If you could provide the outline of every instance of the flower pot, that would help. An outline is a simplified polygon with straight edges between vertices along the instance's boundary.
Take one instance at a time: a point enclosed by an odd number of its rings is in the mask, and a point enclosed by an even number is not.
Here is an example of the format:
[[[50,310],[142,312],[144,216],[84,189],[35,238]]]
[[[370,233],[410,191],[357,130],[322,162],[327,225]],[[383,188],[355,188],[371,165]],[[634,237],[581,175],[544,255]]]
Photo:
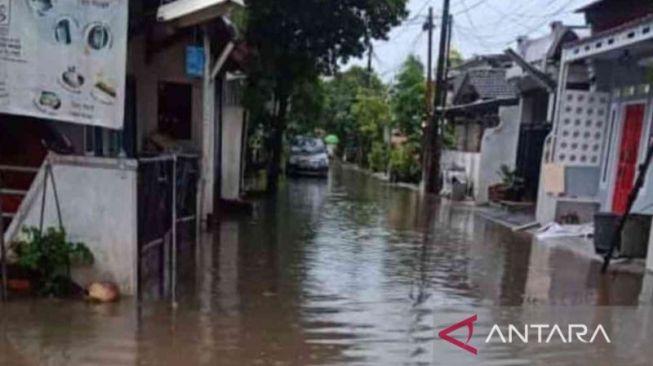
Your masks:
[[[493,202],[499,202],[507,200],[507,195],[508,189],[502,184],[497,184],[499,185],[490,186],[488,189],[488,196],[490,201]]]
[[[26,294],[31,293],[32,289],[32,284],[31,280],[27,279],[7,279],[7,286],[8,290],[14,292],[22,294]]]

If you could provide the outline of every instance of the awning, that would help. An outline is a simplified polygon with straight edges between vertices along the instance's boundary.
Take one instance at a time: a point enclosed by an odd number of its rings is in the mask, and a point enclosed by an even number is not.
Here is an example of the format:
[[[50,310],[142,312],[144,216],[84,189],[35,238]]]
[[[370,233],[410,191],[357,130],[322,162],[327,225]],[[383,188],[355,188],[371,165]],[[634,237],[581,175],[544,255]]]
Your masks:
[[[245,7],[243,0],[176,0],[160,6],[157,12],[157,21],[164,22],[176,21],[178,26],[183,27],[191,26],[206,22],[212,19],[222,16],[234,7]]]

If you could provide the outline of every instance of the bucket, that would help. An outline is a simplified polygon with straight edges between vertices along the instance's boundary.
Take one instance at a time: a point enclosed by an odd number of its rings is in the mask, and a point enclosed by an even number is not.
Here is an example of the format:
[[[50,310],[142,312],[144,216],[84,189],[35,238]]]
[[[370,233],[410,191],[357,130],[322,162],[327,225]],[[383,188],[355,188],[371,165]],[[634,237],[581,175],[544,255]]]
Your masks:
[[[602,255],[607,254],[610,248],[615,231],[619,215],[612,213],[601,212],[594,215],[594,245],[596,253]]]

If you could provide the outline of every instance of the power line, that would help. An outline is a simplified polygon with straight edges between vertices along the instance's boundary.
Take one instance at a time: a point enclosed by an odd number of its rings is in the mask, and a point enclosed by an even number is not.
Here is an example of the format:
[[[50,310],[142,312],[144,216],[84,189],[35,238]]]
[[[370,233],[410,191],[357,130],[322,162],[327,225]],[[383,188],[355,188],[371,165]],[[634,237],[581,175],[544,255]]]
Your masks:
[[[468,28],[457,24],[455,26],[457,31],[465,38],[474,40],[475,43],[487,50],[500,46],[507,46],[515,41],[516,36],[508,41],[495,41],[501,39],[506,34],[519,34],[528,36],[535,32],[539,31],[545,25],[557,17],[568,11],[570,7],[574,5],[579,0],[571,0],[552,11],[548,13],[537,16],[533,16],[533,19],[545,19],[532,25],[522,22],[518,22],[521,30],[517,30],[512,27],[507,29],[503,29],[495,35],[477,34],[479,27],[472,26]],[[496,24],[501,23],[511,25],[511,23],[504,20],[509,17],[515,23],[514,15],[509,14],[489,4],[485,4],[504,18]],[[547,8],[557,3],[560,0],[549,0],[545,6]],[[474,3],[479,6],[486,1]]]
[[[414,39],[412,42],[406,55],[406,57],[415,53],[416,49],[416,47],[424,35],[424,32],[420,32]],[[385,76],[393,73],[397,71],[403,66],[405,59],[401,59],[403,60],[398,64],[391,68],[392,69],[387,70],[380,74],[381,76]]]
[[[470,9],[466,2],[466,0],[461,0],[462,5],[465,7],[465,11],[464,13],[466,16],[467,20],[469,24],[472,28],[475,28],[475,25],[471,17],[470,13]]]
[[[455,16],[465,13],[469,13],[472,10],[482,5],[488,1],[489,0],[480,0],[468,7],[465,7],[465,9],[453,13],[454,17]]]

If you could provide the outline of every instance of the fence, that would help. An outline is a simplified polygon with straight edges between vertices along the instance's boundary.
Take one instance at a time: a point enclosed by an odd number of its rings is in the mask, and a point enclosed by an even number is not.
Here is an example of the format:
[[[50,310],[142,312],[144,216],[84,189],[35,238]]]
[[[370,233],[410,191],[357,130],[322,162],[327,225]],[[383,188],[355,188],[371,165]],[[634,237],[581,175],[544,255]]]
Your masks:
[[[193,247],[199,237],[200,224],[199,215],[199,158],[194,155],[176,154],[139,159],[138,184],[138,299],[150,298],[169,297],[174,304],[177,300],[178,260],[180,252]]]

